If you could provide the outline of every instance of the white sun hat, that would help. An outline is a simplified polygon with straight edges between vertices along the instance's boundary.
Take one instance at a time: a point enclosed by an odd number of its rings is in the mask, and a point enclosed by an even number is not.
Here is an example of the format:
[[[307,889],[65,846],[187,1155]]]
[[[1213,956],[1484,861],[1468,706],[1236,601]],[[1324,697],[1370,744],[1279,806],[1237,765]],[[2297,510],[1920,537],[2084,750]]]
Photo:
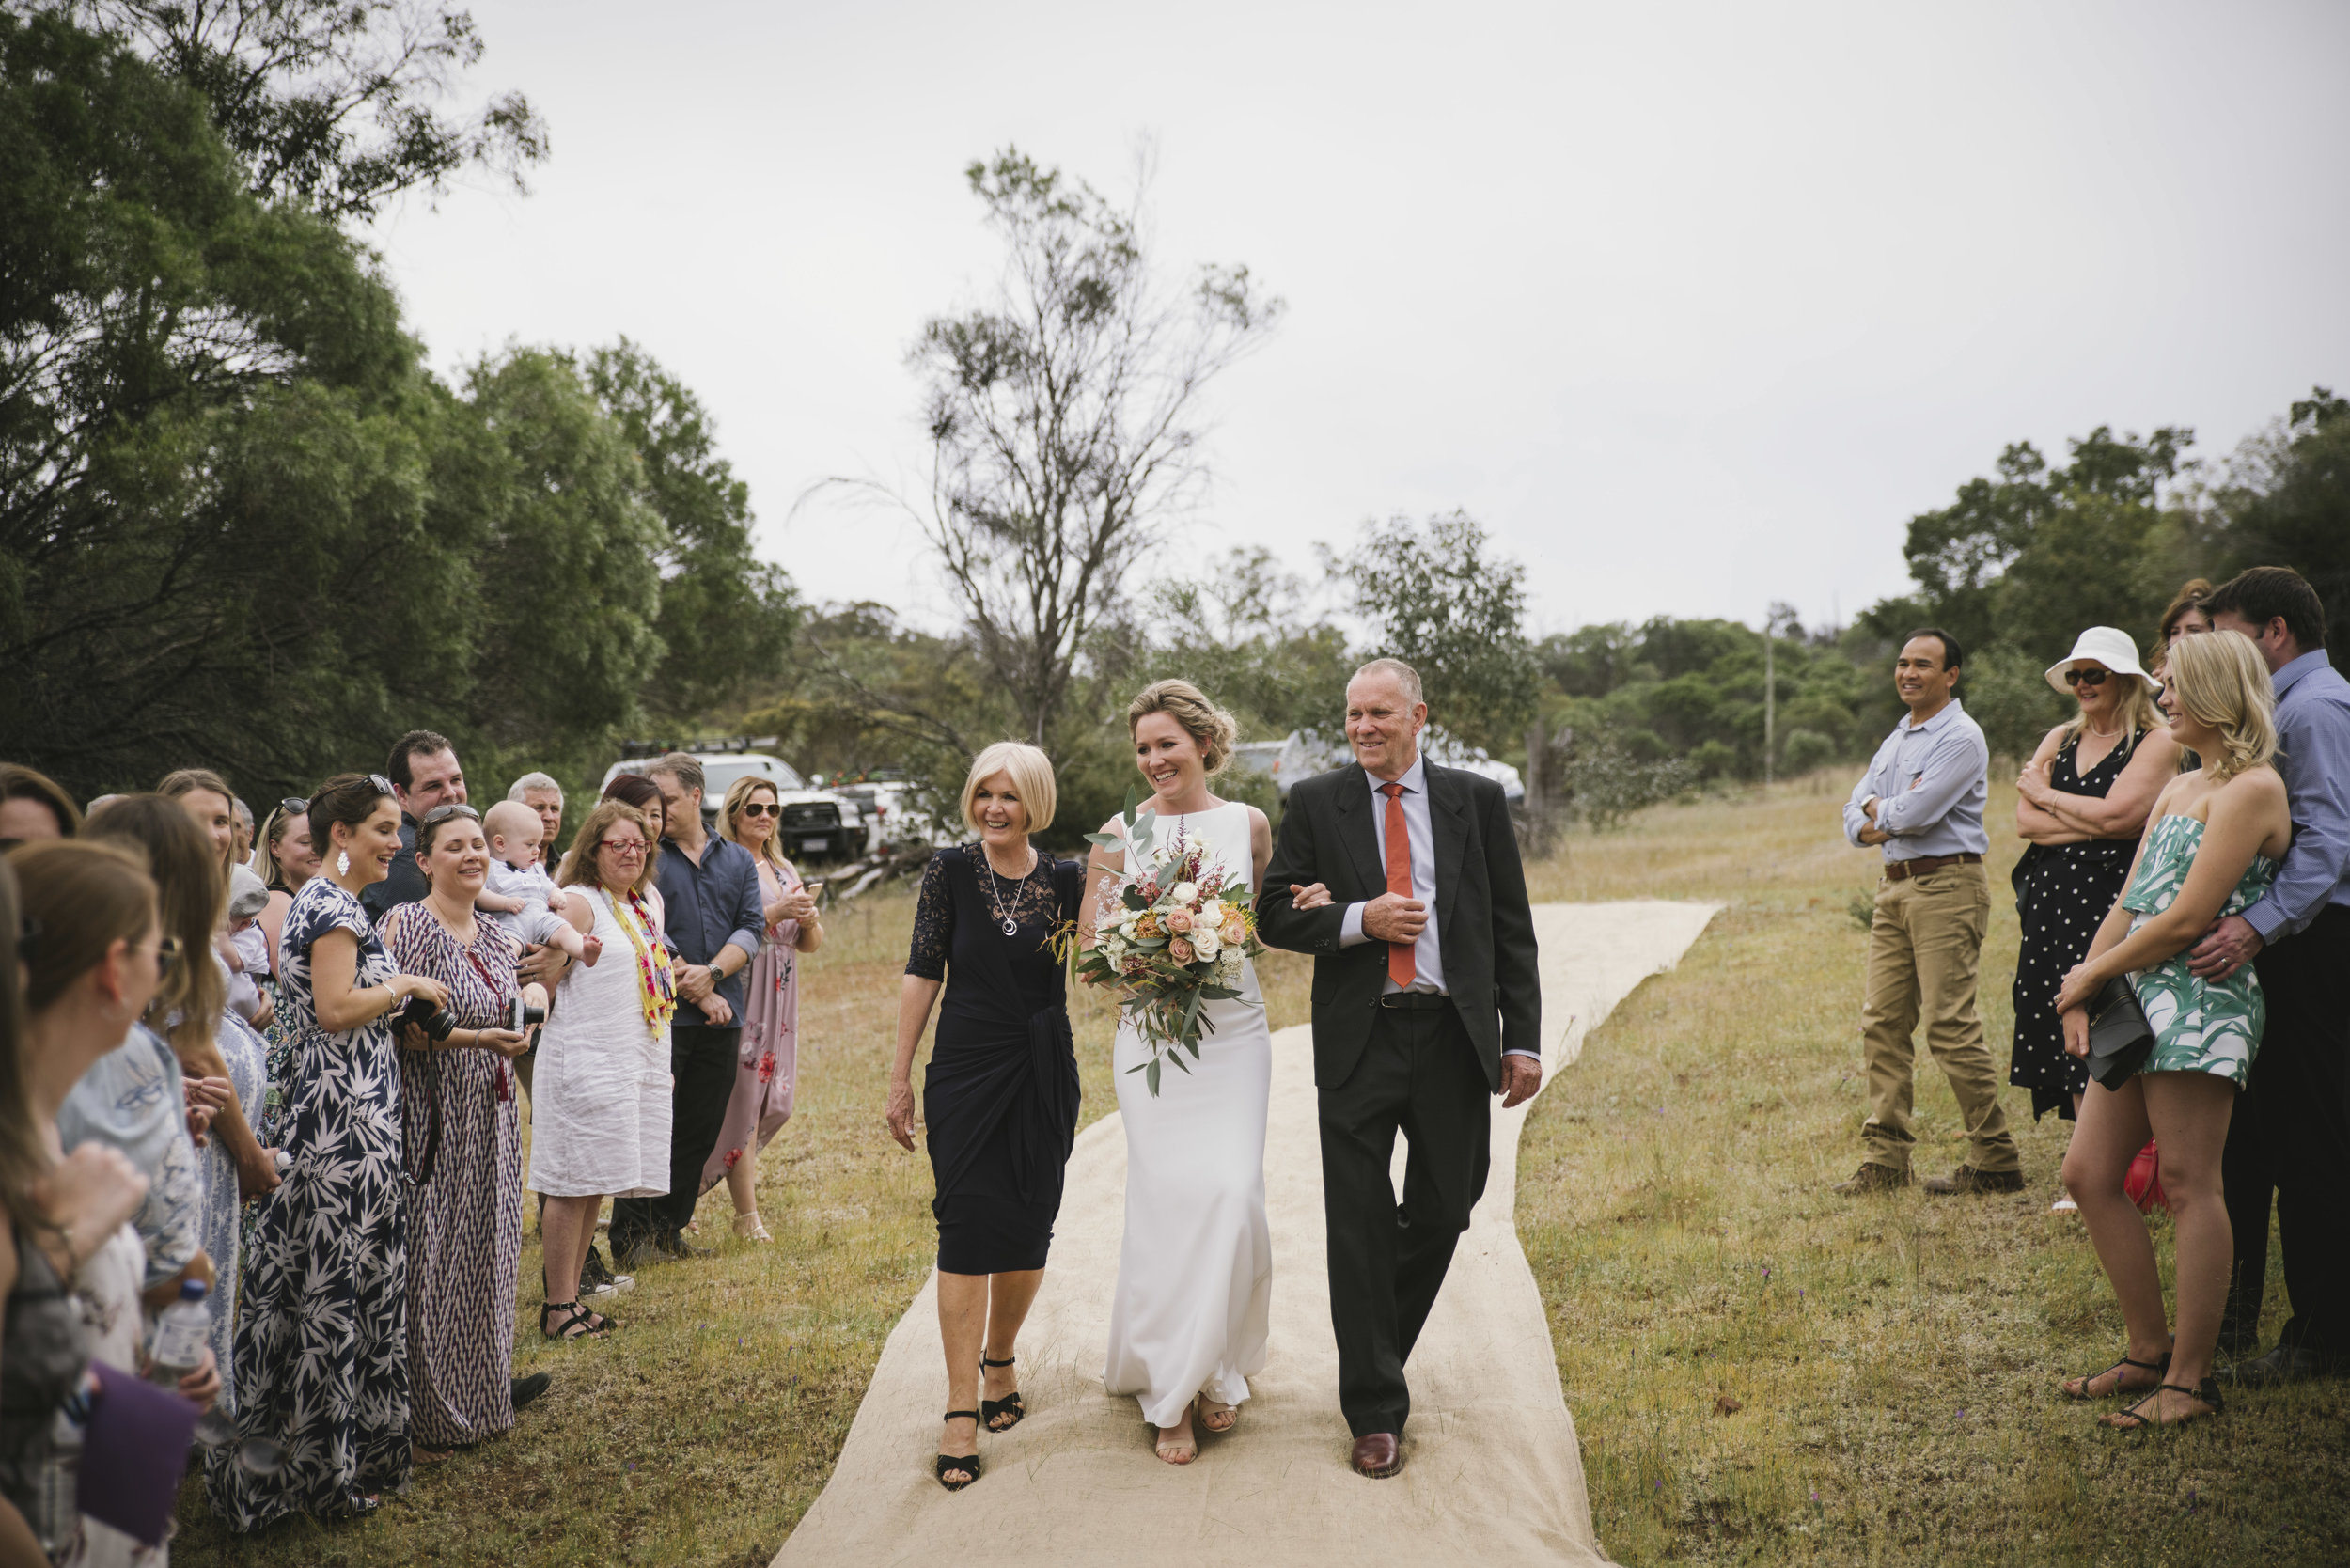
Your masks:
[[[2076,661],[2095,660],[2116,674],[2136,677],[2153,691],[2158,683],[2142,668],[2137,646],[2127,634],[2113,627],[2096,626],[2081,632],[2071,653],[2049,666],[2045,673],[2049,684],[2059,692],[2070,695],[2071,690],[2061,678]]]

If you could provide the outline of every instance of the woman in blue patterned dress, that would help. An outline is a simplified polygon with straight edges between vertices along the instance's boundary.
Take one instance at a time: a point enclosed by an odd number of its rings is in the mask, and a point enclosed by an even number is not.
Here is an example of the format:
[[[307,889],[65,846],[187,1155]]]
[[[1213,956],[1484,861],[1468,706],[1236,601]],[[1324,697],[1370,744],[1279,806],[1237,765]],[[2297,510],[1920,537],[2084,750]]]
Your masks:
[[[2067,976],[2057,999],[2070,1053],[2088,1053],[2088,1007],[2109,980],[2128,976],[2155,1037],[2144,1068],[2116,1090],[2092,1081],[2062,1171],[2119,1299],[2129,1348],[2112,1369],[2061,1385],[2076,1400],[2143,1392],[2129,1409],[2103,1417],[2106,1425],[2130,1430],[2215,1415],[2225,1407],[2212,1371],[2232,1255],[2232,1230],[2223,1200],[2219,1161],[2234,1104],[2259,1043],[2265,1013],[2257,975],[2248,966],[2225,981],[2199,980],[2188,968],[2188,952],[2216,920],[2257,902],[2272,881],[2293,834],[2284,783],[2270,763],[2278,743],[2267,667],[2247,637],[2218,631],[2173,646],[2161,701],[2174,738],[2206,764],[2171,781],[2156,803],[2124,892],[2102,924],[2086,960]],[[2175,1221],[2176,1338],[2169,1334],[2157,1265],[2143,1217],[2123,1190],[2128,1165],[2152,1136],[2160,1145],[2164,1185]]]
[[[475,911],[491,856],[480,820],[470,806],[452,803],[429,811],[415,831],[415,855],[431,886],[426,899],[389,910],[379,929],[393,960],[405,972],[431,976],[447,986],[450,1029],[438,1043],[414,1023],[400,1029],[405,1157],[412,1181],[408,1239],[408,1361],[412,1435],[421,1462],[512,1428],[516,1407],[545,1389],[549,1374],[511,1381],[515,1292],[522,1234],[522,1152],[516,1088],[509,1062],[525,1047],[525,1034],[507,1027],[516,996],[544,1011],[546,996],[536,984],[518,992],[519,938]]]
[[[415,997],[444,1007],[448,989],[430,977],[399,974],[357,901],[360,889],[384,878],[400,848],[400,815],[388,782],[377,776],[339,775],[312,793],[310,818],[328,865],[296,897],[280,937],[281,1005],[296,1044],[292,1078],[284,1088],[285,1144],[293,1167],[265,1207],[249,1259],[235,1343],[241,1375],[239,1436],[282,1444],[288,1458],[280,1470],[258,1474],[215,1450],[208,1466],[208,1497],[234,1530],[253,1530],[291,1513],[331,1515],[372,1510],[383,1488],[403,1486],[411,1473],[400,1082],[390,1016]]]

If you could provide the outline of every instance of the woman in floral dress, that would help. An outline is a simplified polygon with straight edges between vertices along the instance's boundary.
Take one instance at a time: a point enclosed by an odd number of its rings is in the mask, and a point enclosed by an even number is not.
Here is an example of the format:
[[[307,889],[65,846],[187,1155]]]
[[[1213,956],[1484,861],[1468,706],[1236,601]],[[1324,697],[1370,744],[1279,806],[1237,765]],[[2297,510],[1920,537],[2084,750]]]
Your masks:
[[[2257,974],[2248,966],[2225,980],[2201,980],[2188,967],[2188,953],[2215,920],[2255,902],[2266,890],[2293,837],[2285,786],[2270,762],[2278,744],[2267,667],[2248,638],[2217,631],[2173,646],[2162,701],[2174,738],[2206,764],[2170,782],[2156,804],[2124,893],[2104,921],[2084,962],[2068,975],[2057,997],[2069,1052],[2088,1054],[2088,1010],[2107,981],[2127,976],[2155,1037],[2144,1067],[2116,1089],[2092,1080],[2062,1170],[2119,1300],[2129,1341],[2123,1358],[2105,1372],[2066,1381],[2060,1391],[2076,1400],[2142,1392],[2131,1408],[2104,1417],[2106,1424],[2130,1429],[2198,1419],[2224,1408],[2212,1371],[2233,1247],[2221,1190],[2220,1157],[2234,1104],[2260,1042],[2265,1013]],[[2129,1163],[2152,1136],[2161,1146],[2164,1184],[2175,1222],[2176,1337],[2169,1333],[2156,1262],[2144,1220],[2123,1188]]]
[[[293,1168],[265,1206],[248,1262],[235,1343],[241,1376],[238,1435],[281,1444],[288,1457],[280,1469],[263,1474],[236,1463],[231,1446],[214,1450],[208,1463],[208,1497],[234,1530],[254,1530],[290,1513],[333,1515],[371,1511],[382,1489],[404,1486],[411,1470],[400,1082],[390,1017],[415,997],[444,1007],[448,990],[432,978],[399,973],[357,900],[359,890],[384,877],[400,849],[400,817],[389,783],[379,776],[339,775],[312,793],[310,819],[328,864],[294,899],[280,939],[281,1005],[296,1045],[292,1075],[284,1091],[284,1145]]]
[[[791,1115],[796,1073],[797,956],[816,951],[823,939],[814,899],[779,848],[780,808],[774,785],[750,776],[730,786],[720,813],[719,832],[750,851],[758,867],[765,925],[762,943],[747,976],[738,1074],[713,1150],[701,1173],[700,1185],[705,1192],[723,1177],[729,1186],[735,1236],[759,1243],[773,1242],[757,1210],[756,1159]]]
[[[405,1166],[410,1173],[407,1349],[412,1432],[418,1459],[435,1459],[513,1427],[516,1404],[543,1392],[549,1378],[540,1373],[519,1386],[511,1381],[514,1306],[522,1228],[522,1163],[519,1109],[509,1060],[525,1047],[525,1033],[508,1027],[522,946],[500,923],[475,915],[491,854],[478,817],[468,805],[435,808],[416,828],[415,853],[431,885],[426,900],[389,910],[379,931],[393,960],[403,971],[431,977],[447,987],[450,1028],[438,1043],[414,1023],[400,1031]],[[543,1011],[545,993],[535,984],[520,995]]]

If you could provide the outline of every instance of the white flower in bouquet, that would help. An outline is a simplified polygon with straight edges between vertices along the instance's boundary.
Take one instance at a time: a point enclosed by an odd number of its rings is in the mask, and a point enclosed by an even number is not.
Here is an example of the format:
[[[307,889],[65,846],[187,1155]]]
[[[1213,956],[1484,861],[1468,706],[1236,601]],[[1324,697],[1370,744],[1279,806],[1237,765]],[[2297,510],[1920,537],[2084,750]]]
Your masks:
[[[1217,957],[1221,945],[1220,937],[1216,927],[1201,924],[1196,926],[1190,934],[1190,941],[1197,958],[1201,961],[1213,961]]]
[[[1169,895],[1172,902],[1178,905],[1190,906],[1198,901],[1198,891],[1196,884],[1189,882],[1183,882],[1175,885]]]
[[[1226,945],[1217,960],[1219,983],[1230,987],[1238,987],[1244,976],[1246,958],[1245,950],[1237,945]]]

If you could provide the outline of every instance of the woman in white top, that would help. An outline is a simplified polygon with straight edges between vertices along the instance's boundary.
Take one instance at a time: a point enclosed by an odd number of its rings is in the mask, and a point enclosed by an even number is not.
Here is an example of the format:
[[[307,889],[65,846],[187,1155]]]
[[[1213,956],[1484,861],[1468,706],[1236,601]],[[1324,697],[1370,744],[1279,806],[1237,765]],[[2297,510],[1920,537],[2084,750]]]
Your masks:
[[[663,904],[654,884],[658,834],[640,809],[618,799],[604,799],[583,823],[556,880],[569,893],[564,913],[576,930],[601,939],[603,955],[595,966],[573,965],[565,970],[541,1037],[535,1077],[529,1186],[546,1199],[542,1223],[545,1299],[540,1329],[550,1340],[604,1334],[612,1320],[580,1307],[577,1287],[603,1198],[659,1195],[667,1192],[671,1116],[669,1036],[677,995],[663,938]]]
[[[1187,1072],[1167,1072],[1154,1096],[1138,1071],[1152,1054],[1133,1023],[1121,1021],[1114,1048],[1117,1088],[1128,1146],[1125,1229],[1104,1372],[1107,1391],[1136,1396],[1144,1419],[1158,1429],[1157,1454],[1170,1464],[1187,1464],[1198,1455],[1193,1416],[1212,1434],[1230,1431],[1249,1392],[1246,1379],[1263,1367],[1268,1337],[1272,1266],[1263,1169],[1270,1078],[1270,1036],[1252,965],[1245,971],[1239,998],[1205,1001],[1200,1011],[1210,1026]],[[1258,808],[1214,796],[1208,780],[1230,760],[1236,737],[1232,720],[1186,682],[1166,681],[1148,687],[1129,708],[1137,765],[1153,792],[1153,851],[1200,848],[1252,897],[1272,851],[1270,824]],[[1089,944],[1113,873],[1123,869],[1123,853],[1096,849],[1092,858],[1081,938]]]

